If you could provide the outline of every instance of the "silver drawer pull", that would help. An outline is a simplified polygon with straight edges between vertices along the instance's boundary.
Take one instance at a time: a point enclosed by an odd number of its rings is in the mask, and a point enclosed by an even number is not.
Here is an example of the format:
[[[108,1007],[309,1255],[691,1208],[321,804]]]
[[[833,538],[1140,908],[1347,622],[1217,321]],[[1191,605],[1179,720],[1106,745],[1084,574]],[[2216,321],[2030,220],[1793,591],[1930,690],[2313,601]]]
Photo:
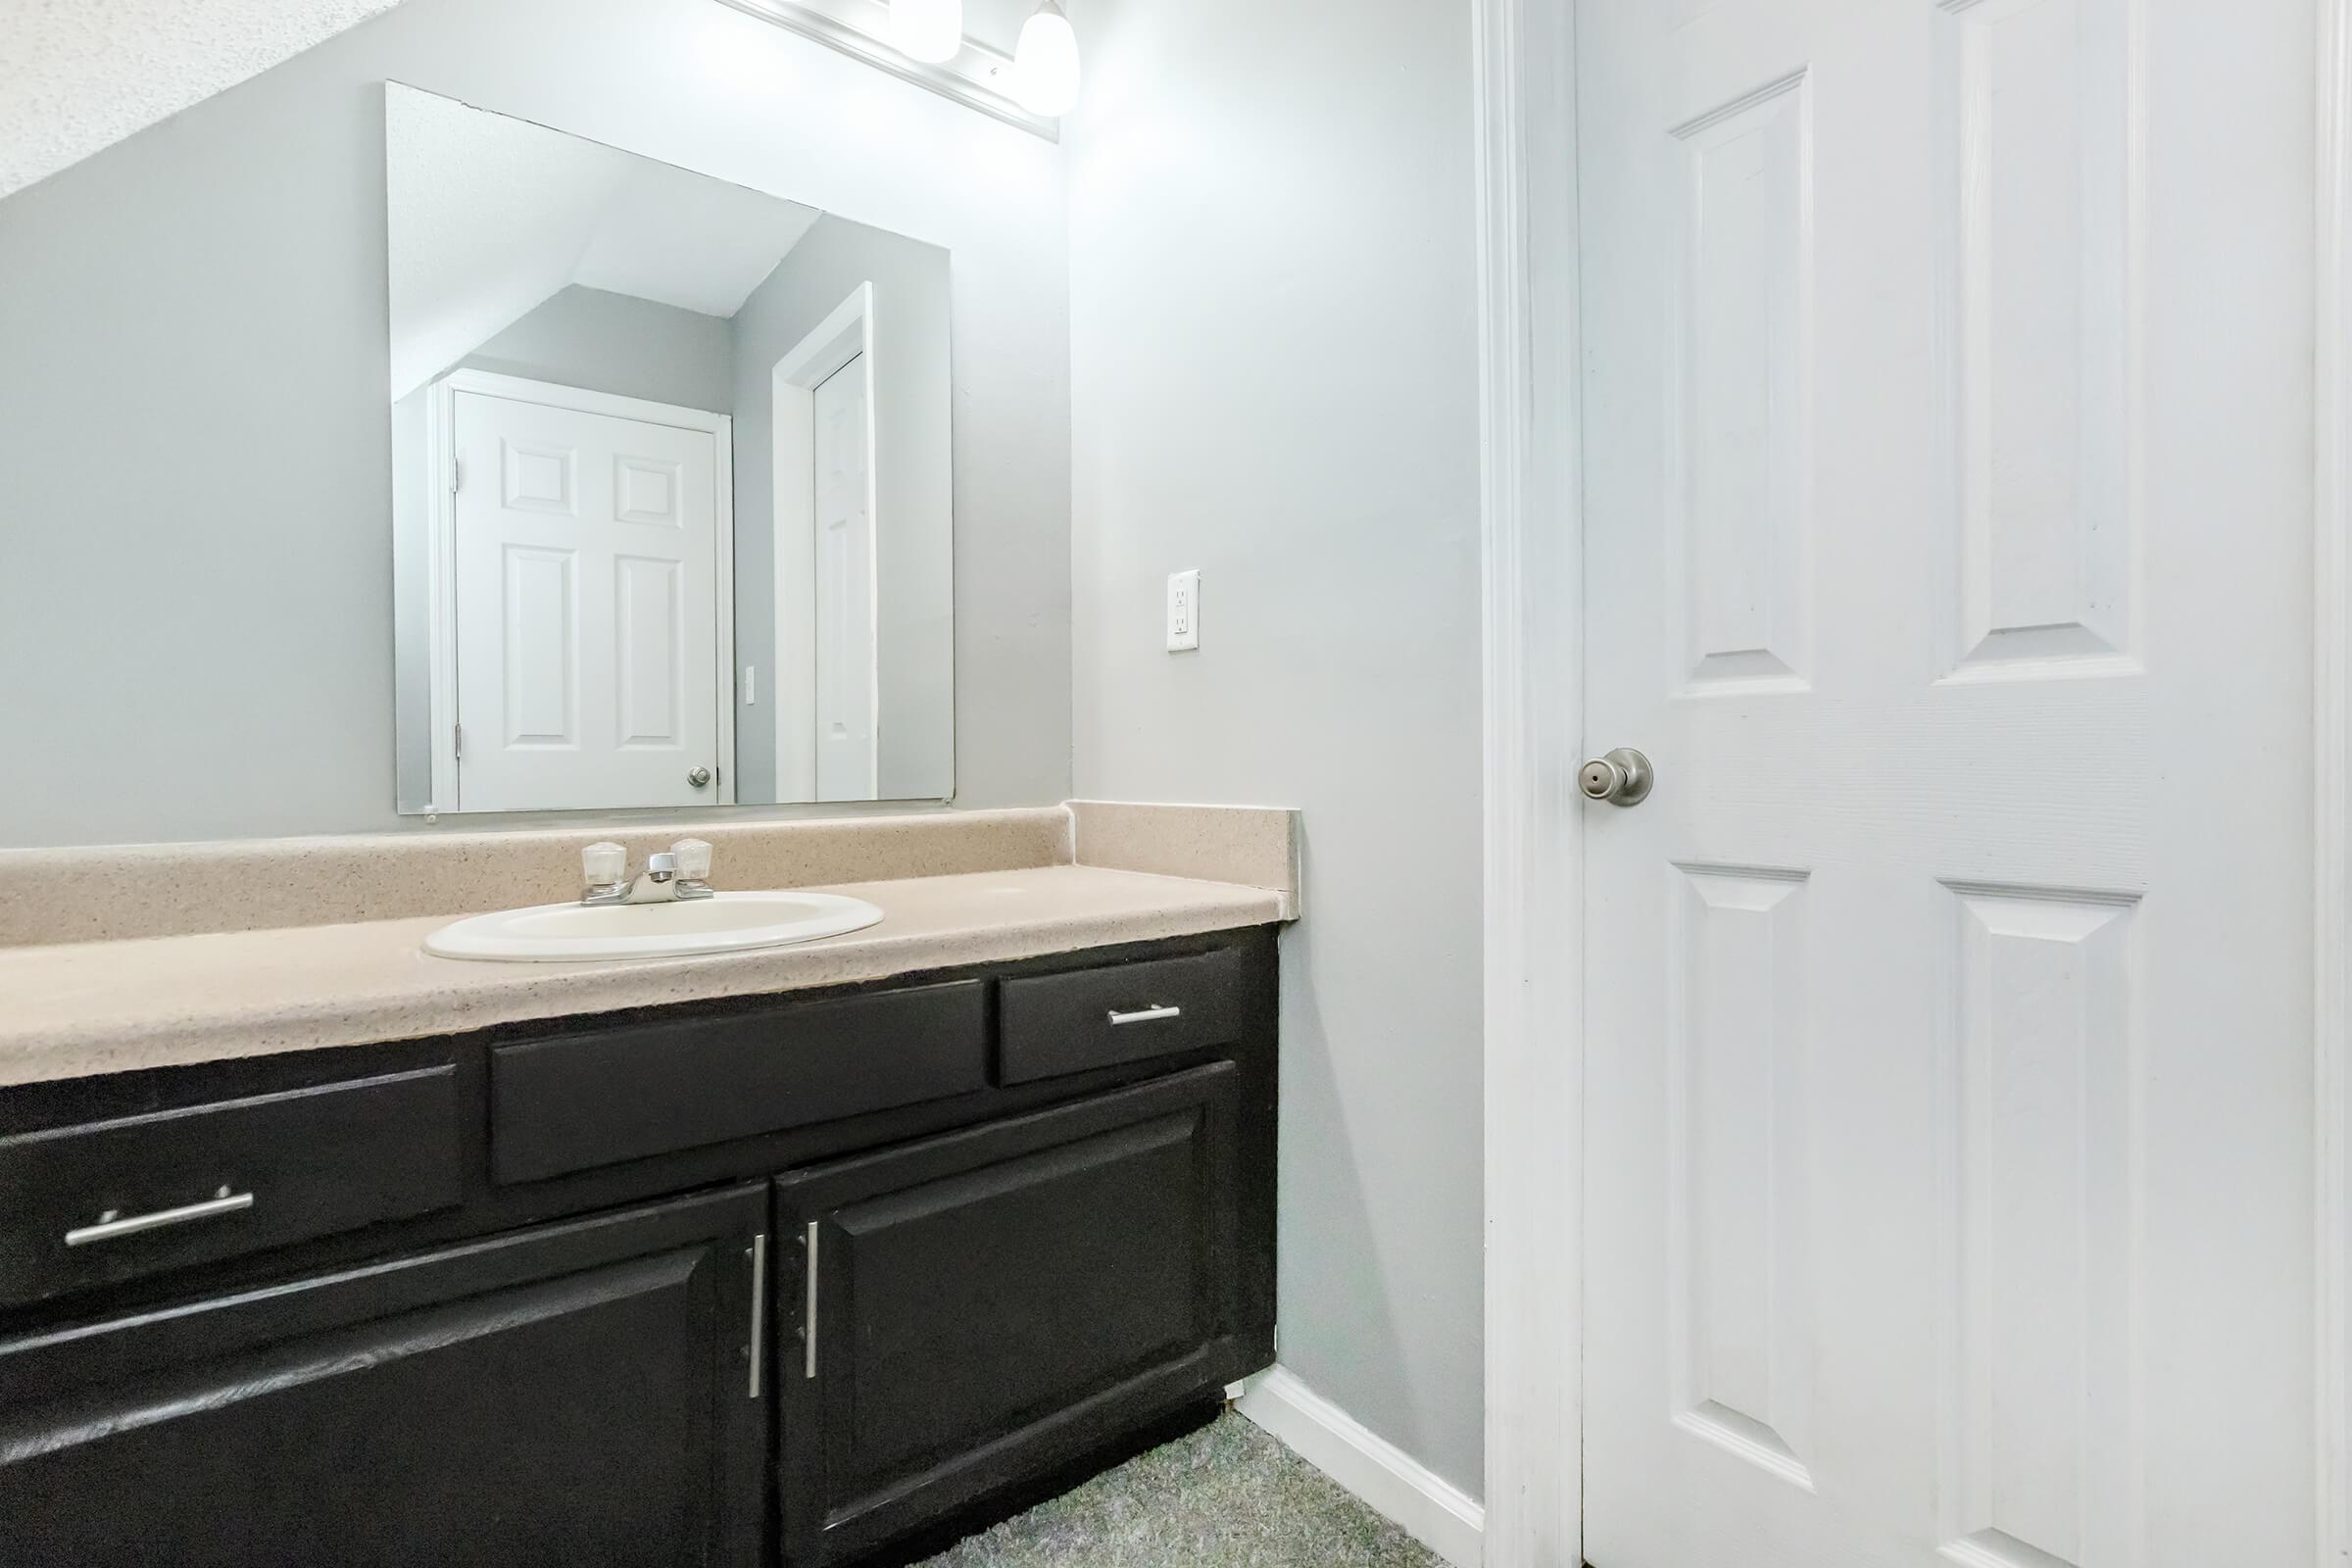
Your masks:
[[[765,1339],[766,1263],[767,1236],[762,1232],[756,1234],[753,1247],[747,1250],[752,1267],[748,1397],[758,1399],[761,1396],[763,1364],[762,1348]]]
[[[812,1220],[807,1223],[805,1234],[805,1314],[803,1328],[805,1380],[814,1380],[818,1374],[818,1340],[819,1275],[818,1270],[819,1221]]]
[[[76,1248],[155,1230],[195,1222],[250,1209],[255,1201],[252,1192],[234,1193],[223,1186],[215,1198],[178,1207],[123,1217],[112,1209],[103,1213],[97,1223],[66,1232],[63,1243],[69,1248]]]
[[[1109,1024],[1119,1026],[1176,1018],[1181,1015],[1181,1007],[1174,1005],[1158,1005],[1131,1011],[1111,1010],[1108,1014]]]

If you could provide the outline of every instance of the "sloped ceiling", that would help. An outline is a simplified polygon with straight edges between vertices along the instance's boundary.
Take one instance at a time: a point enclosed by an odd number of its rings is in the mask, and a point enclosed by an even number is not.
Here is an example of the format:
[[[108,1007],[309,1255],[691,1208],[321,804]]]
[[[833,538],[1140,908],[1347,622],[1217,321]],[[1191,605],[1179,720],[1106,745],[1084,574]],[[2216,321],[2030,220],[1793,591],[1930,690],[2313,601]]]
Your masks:
[[[401,0],[0,0],[0,197],[48,175],[398,4]],[[1036,0],[966,0],[966,33],[981,42],[1009,53]]]
[[[638,297],[713,317],[730,318],[819,217],[817,210],[392,82],[386,89],[386,122],[392,396],[403,396],[564,287],[575,284]]]
[[[395,4],[398,0],[6,0],[0,24],[0,197],[26,185],[265,70]]]

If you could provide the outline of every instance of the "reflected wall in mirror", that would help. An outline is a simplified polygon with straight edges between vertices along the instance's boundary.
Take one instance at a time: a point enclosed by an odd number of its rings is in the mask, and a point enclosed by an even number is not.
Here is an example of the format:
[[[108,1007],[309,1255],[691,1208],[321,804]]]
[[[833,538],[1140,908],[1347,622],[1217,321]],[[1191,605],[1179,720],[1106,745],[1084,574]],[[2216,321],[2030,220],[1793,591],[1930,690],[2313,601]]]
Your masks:
[[[948,254],[937,247],[529,122],[389,82],[385,94],[400,809],[435,813],[948,798],[954,792],[952,473]]]

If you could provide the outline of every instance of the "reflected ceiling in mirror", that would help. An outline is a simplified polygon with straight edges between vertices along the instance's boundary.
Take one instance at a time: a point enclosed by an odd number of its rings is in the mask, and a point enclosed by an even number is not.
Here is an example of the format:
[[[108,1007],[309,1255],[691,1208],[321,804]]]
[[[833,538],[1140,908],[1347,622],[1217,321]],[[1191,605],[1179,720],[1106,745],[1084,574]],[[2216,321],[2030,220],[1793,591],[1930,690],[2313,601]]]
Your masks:
[[[837,216],[405,86],[385,86],[400,809],[414,813],[943,799],[953,794],[952,498],[948,253]]]

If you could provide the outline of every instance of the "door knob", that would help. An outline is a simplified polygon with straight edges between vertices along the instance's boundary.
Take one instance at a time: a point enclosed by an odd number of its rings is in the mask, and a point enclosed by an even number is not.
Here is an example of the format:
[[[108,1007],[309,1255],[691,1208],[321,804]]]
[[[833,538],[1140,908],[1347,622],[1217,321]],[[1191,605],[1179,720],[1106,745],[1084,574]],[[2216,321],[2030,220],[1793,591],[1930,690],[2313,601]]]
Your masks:
[[[1584,764],[1579,775],[1579,787],[1584,797],[1596,802],[1607,802],[1619,807],[1632,807],[1645,799],[1652,787],[1654,775],[1650,762],[1642,752],[1629,748],[1620,748]]]
[[[686,777],[691,786],[698,789],[706,787],[710,783],[711,776],[710,770],[704,766],[697,766],[690,770]]]

